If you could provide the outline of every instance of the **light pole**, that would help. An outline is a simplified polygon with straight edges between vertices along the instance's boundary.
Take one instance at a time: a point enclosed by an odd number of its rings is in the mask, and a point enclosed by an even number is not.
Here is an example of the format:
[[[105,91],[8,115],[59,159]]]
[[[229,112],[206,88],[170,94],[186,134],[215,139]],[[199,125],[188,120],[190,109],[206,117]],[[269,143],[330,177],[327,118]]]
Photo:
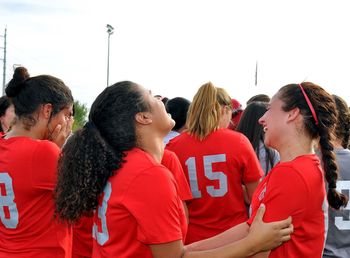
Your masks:
[[[111,25],[107,24],[107,28],[108,38],[108,48],[107,63],[107,88],[109,85],[109,63],[110,47],[110,37],[112,33],[113,35],[114,29]]]
[[[4,48],[3,46],[4,51],[3,55],[3,59],[0,59],[1,60],[3,61],[3,80],[2,95],[5,95],[5,91],[6,75],[6,49],[7,45],[6,47],[7,41],[7,28],[5,28],[5,32],[4,35],[0,35],[2,37],[4,37]]]

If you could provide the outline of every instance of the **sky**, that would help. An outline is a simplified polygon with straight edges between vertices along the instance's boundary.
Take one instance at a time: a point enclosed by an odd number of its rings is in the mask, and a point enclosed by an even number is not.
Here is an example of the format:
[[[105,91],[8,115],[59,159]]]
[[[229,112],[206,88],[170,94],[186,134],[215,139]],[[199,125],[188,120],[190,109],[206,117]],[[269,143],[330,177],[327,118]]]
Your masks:
[[[287,84],[311,81],[321,86],[329,92],[341,96],[350,104],[349,78],[350,40],[348,36],[350,21],[346,1],[302,0],[243,0],[86,0],[0,0],[0,36],[7,29],[7,50],[6,83],[11,79],[14,67],[20,65],[25,66],[32,76],[43,74],[50,74],[61,79],[71,88],[74,98],[89,107],[97,96],[107,85],[107,67],[108,35],[106,25],[111,24],[114,28],[114,33],[110,36],[109,77],[110,84],[124,80],[130,80],[142,85],[157,94],[171,98],[180,96],[191,100],[200,86],[209,81],[215,85],[226,89],[231,96],[244,104],[252,96],[259,93],[264,93],[272,96],[281,87]],[[257,87],[255,85],[255,73],[256,63],[258,63]],[[3,47],[3,37],[0,37],[0,47]],[[2,48],[0,58],[3,58]]]

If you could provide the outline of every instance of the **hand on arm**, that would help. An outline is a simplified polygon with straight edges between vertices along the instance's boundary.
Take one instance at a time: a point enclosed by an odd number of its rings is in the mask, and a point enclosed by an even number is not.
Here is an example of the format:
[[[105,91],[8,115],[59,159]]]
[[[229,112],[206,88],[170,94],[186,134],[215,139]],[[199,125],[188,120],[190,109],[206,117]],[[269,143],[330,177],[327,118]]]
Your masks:
[[[290,240],[290,235],[293,231],[293,227],[291,217],[281,221],[274,222],[268,223],[264,223],[262,220],[265,210],[265,206],[262,204],[259,208],[249,230],[249,233],[247,237],[250,241],[254,242],[254,253],[270,250],[280,245],[284,242]]]
[[[219,235],[184,247],[181,240],[163,244],[150,245],[151,250],[154,258],[226,258],[242,258],[250,256],[256,253],[272,249],[289,240],[293,229],[291,222],[291,218],[281,221],[268,223],[264,223],[262,220],[265,210],[265,206],[261,205],[249,230],[247,223],[243,223],[226,231]],[[243,238],[241,234],[247,233],[248,230],[249,232],[247,236]],[[221,241],[223,240],[226,245],[223,246]],[[266,257],[267,253],[263,255]]]

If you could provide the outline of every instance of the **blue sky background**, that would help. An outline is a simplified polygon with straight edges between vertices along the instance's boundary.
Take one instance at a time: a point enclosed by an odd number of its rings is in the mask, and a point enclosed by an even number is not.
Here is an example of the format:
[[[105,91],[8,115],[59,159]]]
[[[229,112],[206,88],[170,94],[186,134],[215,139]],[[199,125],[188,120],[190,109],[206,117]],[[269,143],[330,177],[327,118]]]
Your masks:
[[[227,89],[231,96],[244,103],[251,96],[258,93],[274,94],[284,84],[308,80],[317,83],[330,92],[341,96],[350,102],[349,83],[350,40],[348,35],[350,20],[346,1],[326,1],[300,0],[290,1],[252,0],[240,1],[218,0],[124,0],[84,0],[0,0],[0,36],[7,25],[7,58],[6,75],[8,81],[12,75],[13,67],[20,64],[28,68],[31,75],[50,74],[61,78],[72,90],[75,98],[89,106],[106,85],[107,67],[107,40],[106,23],[114,25],[115,31],[111,37],[110,66],[110,84],[122,80],[132,80],[152,90],[152,92],[170,97],[182,96],[191,100],[197,89],[204,83],[210,80],[216,85]],[[254,86],[255,61],[258,61],[258,87]],[[4,46],[1,37],[0,46]]]

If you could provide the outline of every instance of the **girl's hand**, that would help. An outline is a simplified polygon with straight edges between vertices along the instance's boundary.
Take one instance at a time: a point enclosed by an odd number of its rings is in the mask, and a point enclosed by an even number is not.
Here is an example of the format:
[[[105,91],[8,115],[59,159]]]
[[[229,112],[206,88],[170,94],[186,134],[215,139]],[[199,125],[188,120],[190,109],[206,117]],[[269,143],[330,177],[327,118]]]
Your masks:
[[[291,236],[290,235],[293,231],[292,219],[290,217],[284,220],[275,222],[268,223],[264,223],[262,219],[265,212],[265,205],[262,204],[259,208],[253,222],[250,227],[248,237],[251,241],[255,243],[254,246],[255,252],[267,251],[272,249],[280,245],[284,242],[290,240]]]
[[[72,117],[68,117],[70,118],[65,119],[65,123],[61,124],[57,124],[57,125],[54,129],[51,135],[50,140],[55,143],[61,148],[63,146],[67,139],[72,133],[72,127],[74,122],[74,118]]]

